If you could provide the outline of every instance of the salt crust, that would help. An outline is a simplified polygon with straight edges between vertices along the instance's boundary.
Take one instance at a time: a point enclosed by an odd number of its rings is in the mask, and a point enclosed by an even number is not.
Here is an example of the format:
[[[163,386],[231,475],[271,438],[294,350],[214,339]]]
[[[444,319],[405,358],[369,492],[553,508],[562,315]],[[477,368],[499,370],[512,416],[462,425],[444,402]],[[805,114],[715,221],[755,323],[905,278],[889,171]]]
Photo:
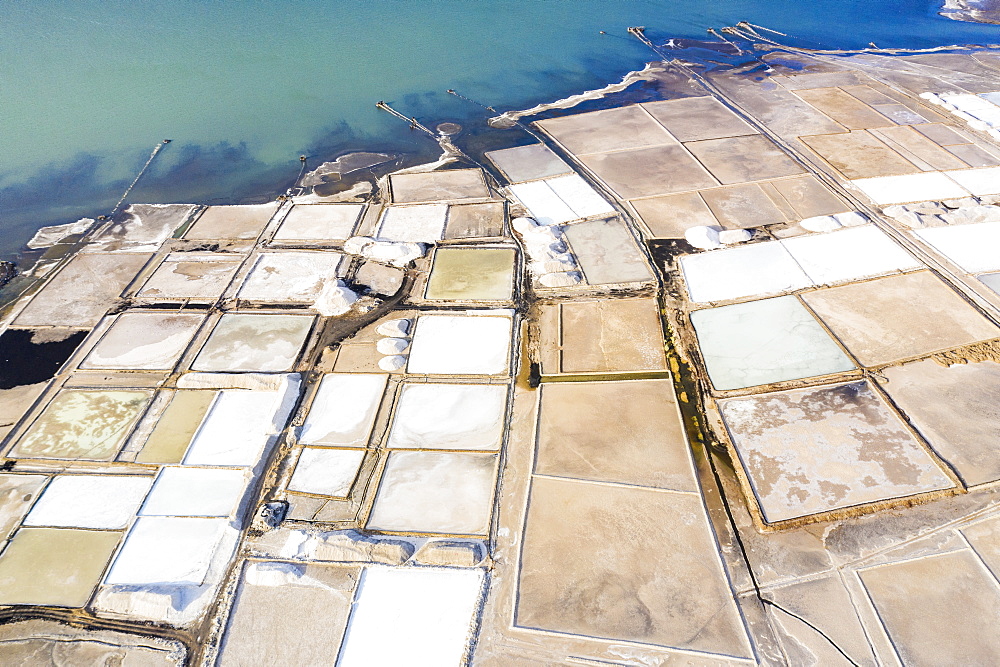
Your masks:
[[[274,236],[274,240],[290,240],[309,241],[340,240],[349,238],[365,204],[349,204],[296,204],[284,219]]]
[[[551,225],[562,224],[578,218],[576,214],[543,180],[510,186],[510,191],[531,213],[532,217],[542,225]]]
[[[272,372],[280,373],[291,370],[314,323],[314,316],[250,313],[224,313],[191,366],[193,370],[228,372],[239,371]]]
[[[510,317],[483,316],[421,315],[417,321],[408,366],[409,373],[470,375],[493,375],[507,372],[511,340],[512,321]]]
[[[498,451],[502,441],[507,393],[507,385],[463,384],[433,384],[408,384],[403,387],[392,425],[387,446],[393,448],[473,450]]]
[[[960,225],[916,230],[915,234],[953,261],[966,271],[974,273],[996,270],[1000,269],[1000,222],[989,222],[985,223]]]
[[[183,374],[177,381],[177,388],[182,389],[242,389],[272,391],[284,391],[290,383],[298,383],[300,379],[300,374],[244,373],[191,372]]]
[[[282,392],[234,390],[221,390],[192,441],[184,460],[186,465],[231,466],[251,467],[257,464],[263,451],[275,434],[283,428],[297,396],[298,380],[288,381],[288,388]]]
[[[850,181],[878,205],[899,204],[920,201],[959,198],[968,196],[968,192],[956,182],[943,173],[937,172],[926,172],[917,174],[859,179]]]
[[[155,312],[131,312],[121,313],[80,366],[84,368],[113,369],[137,369],[166,370],[174,367],[205,319],[203,315]]]
[[[364,458],[365,450],[358,449],[348,450],[317,448],[303,448],[288,486],[288,490],[336,497],[346,497],[357,475]]]
[[[483,570],[415,567],[401,568],[370,566],[363,571],[337,667],[370,667],[374,665],[407,665],[411,667],[438,667],[463,664],[473,628],[474,617],[479,606],[484,578]]]
[[[221,542],[228,524],[228,519],[206,518],[140,517],[130,531],[120,552],[105,579],[105,584],[134,586],[151,585],[198,586],[203,583],[217,548]]]
[[[815,285],[829,284],[913,269],[922,266],[917,260],[875,226],[866,225],[823,235],[803,236],[780,241]]]
[[[238,298],[255,301],[278,302],[311,303],[318,298],[324,285],[338,277],[345,257],[341,254],[332,252],[286,251],[264,253],[259,256],[239,291]]]
[[[302,444],[321,444],[333,446],[350,446],[363,447],[367,445],[369,435],[389,377],[383,374],[333,374],[324,375],[298,439]]]
[[[26,246],[31,249],[47,248],[58,243],[68,236],[84,233],[91,228],[96,220],[89,218],[81,218],[75,222],[59,225],[41,227],[27,243]]]
[[[1000,194],[1000,167],[991,167],[988,168],[944,172],[945,174],[974,196],[983,196]]]
[[[511,193],[528,208],[534,218],[542,225],[555,225],[589,217],[614,214],[615,208],[578,175],[572,174],[544,180],[518,184],[510,186]]]
[[[544,181],[558,197],[569,206],[578,218],[615,214],[615,208],[578,175],[572,174],[549,179]]]
[[[692,301],[702,303],[773,294],[809,287],[853,280],[918,268],[921,264],[876,227],[866,225],[842,229],[824,234],[810,235],[681,257],[681,264]]]
[[[443,237],[448,207],[443,204],[423,204],[408,206],[388,206],[382,216],[376,236],[378,240],[412,243],[431,243],[441,240]]]
[[[780,242],[769,242],[685,256],[681,258],[681,265],[692,301],[699,302],[720,301],[754,295],[773,294],[810,286],[812,282]]]
[[[54,478],[24,520],[23,525],[104,529],[120,529],[125,527],[135,514],[153,482],[152,477],[112,475],[61,475]]]
[[[236,509],[244,493],[250,477],[247,471],[238,469],[181,467],[167,466],[161,470],[140,512],[141,516],[182,516],[229,517]]]

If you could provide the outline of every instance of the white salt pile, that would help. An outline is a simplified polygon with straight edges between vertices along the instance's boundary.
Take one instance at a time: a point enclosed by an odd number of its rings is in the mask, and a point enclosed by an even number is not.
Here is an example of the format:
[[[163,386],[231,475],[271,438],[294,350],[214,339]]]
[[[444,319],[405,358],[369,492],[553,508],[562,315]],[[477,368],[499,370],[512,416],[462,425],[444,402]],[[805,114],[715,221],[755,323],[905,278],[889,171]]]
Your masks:
[[[581,274],[577,269],[576,259],[568,250],[558,227],[539,225],[534,219],[526,217],[518,217],[511,222],[512,229],[520,235],[525,249],[530,259],[528,266],[529,270],[542,286],[549,287],[561,287],[579,284],[583,279]]]
[[[388,264],[398,267],[404,267],[414,260],[424,256],[427,247],[422,243],[400,242],[377,240],[371,237],[362,236],[360,237],[352,237],[345,242],[344,251],[349,254],[361,256],[371,260]]]
[[[342,280],[338,279],[325,283],[313,305],[313,309],[325,316],[336,316],[348,312],[359,297]]]

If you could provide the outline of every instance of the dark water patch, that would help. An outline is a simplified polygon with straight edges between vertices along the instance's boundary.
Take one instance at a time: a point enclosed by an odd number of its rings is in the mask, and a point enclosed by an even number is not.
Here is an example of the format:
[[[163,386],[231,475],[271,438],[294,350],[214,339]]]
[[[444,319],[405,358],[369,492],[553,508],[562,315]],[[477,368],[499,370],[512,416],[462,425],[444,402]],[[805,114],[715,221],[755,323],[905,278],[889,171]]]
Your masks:
[[[5,390],[46,381],[52,378],[76,350],[89,332],[73,330],[45,330],[7,329],[0,337],[0,390]]]
[[[129,182],[124,179],[109,182],[99,177],[104,158],[91,154],[80,154],[64,165],[51,164],[22,181],[0,188],[0,206],[3,230],[0,234],[0,257],[12,258],[40,227],[68,222],[85,217],[96,217],[90,214],[109,211]]]

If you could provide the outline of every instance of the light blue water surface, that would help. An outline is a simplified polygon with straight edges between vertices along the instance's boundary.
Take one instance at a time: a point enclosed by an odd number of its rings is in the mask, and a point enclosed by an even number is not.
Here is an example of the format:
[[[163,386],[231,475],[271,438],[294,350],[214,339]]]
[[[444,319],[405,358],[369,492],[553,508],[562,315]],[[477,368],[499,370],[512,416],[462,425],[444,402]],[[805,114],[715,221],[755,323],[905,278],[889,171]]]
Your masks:
[[[748,20],[789,34],[787,41],[806,47],[859,48],[873,41],[881,47],[927,47],[952,44],[1000,42],[1000,27],[957,22],[937,16],[938,0],[384,0],[269,1],[174,0],[27,0],[0,3],[0,258],[14,254],[38,227],[108,212],[159,139],[173,139],[131,198],[136,201],[229,202],[281,193],[297,176],[300,154],[309,154],[311,165],[349,150],[431,150],[428,138],[411,135],[404,124],[375,109],[374,102],[384,100],[431,125],[448,119],[469,126],[483,123],[488,113],[444,93],[449,87],[498,108],[520,108],[608,83],[652,58],[624,29],[643,24],[654,39],[706,37],[706,29]]]

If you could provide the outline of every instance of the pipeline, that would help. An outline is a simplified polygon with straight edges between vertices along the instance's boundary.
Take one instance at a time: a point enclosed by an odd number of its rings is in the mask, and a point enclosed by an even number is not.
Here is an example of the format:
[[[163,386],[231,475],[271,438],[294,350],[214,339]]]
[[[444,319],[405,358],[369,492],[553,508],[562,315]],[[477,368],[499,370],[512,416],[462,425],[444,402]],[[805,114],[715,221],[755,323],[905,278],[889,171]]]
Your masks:
[[[135,178],[125,191],[120,199],[107,217],[110,219],[114,217],[120,209],[122,205],[133,189],[149,167],[153,161],[164,147],[172,141],[169,139],[165,139],[155,146],[150,156]]]
[[[411,129],[417,129],[427,134],[436,140],[438,139],[438,135],[417,121],[415,117],[408,117],[392,108],[391,106],[383,101],[376,102],[376,107],[391,114],[396,117],[409,123]]]

